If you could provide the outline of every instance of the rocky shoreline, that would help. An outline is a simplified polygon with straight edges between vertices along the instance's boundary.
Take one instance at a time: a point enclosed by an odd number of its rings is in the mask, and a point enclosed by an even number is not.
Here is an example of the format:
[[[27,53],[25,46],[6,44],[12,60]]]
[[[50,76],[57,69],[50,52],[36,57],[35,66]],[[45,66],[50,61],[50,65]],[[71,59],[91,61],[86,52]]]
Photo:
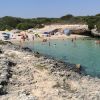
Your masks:
[[[59,62],[55,60],[47,58],[48,57],[41,56],[37,53],[32,53],[31,50],[25,49],[26,48],[21,49],[17,46],[11,45],[13,44],[8,43],[7,45],[0,45],[0,100],[100,100],[100,79],[98,78],[93,78],[89,76],[84,76],[78,73],[80,72],[79,68],[77,68],[72,64],[64,64],[63,62]]]

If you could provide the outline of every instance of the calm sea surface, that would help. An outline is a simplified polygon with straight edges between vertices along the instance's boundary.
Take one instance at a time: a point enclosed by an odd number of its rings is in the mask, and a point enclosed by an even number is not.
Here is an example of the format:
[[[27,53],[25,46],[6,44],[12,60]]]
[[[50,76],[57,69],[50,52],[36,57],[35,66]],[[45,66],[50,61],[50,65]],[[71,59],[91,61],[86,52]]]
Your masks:
[[[84,68],[87,74],[91,75],[92,76],[96,76],[100,77],[100,46],[99,44],[95,44],[95,40],[90,40],[84,39],[86,40],[80,39],[77,40],[73,42],[70,40],[52,40],[51,39],[50,44],[49,46],[49,41],[45,43],[39,42],[32,43],[32,42],[24,44],[27,46],[31,48],[32,50],[37,51],[40,53],[45,54],[43,55],[48,55],[57,59],[76,64],[81,64]]]

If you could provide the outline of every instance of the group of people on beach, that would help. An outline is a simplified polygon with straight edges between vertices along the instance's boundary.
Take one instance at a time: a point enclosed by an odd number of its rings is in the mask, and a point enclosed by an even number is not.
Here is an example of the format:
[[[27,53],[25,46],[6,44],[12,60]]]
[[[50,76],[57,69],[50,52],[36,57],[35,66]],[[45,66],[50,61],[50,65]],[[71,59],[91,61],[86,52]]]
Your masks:
[[[39,38],[38,37],[42,39],[41,43],[42,41],[43,45],[44,43],[48,43],[49,46],[51,46],[51,41],[50,43],[51,38],[49,36],[48,38],[44,37],[39,37],[36,33],[36,35],[33,34],[30,39],[29,36],[26,32],[23,32],[21,35],[20,44],[22,48],[23,42],[28,41],[32,39],[33,42],[35,39],[35,38]],[[75,36],[71,38],[71,42],[75,45],[73,46],[76,47],[76,42],[75,42],[77,39],[77,37]],[[95,41],[96,44],[100,44],[100,41]],[[64,38],[63,41],[65,40]],[[55,43],[54,45],[56,45]]]
[[[22,47],[24,41],[25,42],[26,40],[29,41],[29,38],[27,34],[26,33],[22,33],[20,36],[20,47]]]
[[[29,40],[28,35],[27,34],[23,34],[22,33],[21,38],[23,41],[28,40]]]

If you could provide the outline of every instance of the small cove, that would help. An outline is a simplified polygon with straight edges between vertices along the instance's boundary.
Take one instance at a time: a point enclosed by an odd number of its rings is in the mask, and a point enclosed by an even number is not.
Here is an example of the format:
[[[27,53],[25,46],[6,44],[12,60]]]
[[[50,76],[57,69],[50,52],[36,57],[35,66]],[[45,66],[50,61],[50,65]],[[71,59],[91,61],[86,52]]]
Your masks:
[[[23,45],[28,47],[30,48],[34,51],[38,51],[40,53],[44,55],[47,55],[53,57],[58,60],[61,60],[65,62],[68,62],[76,64],[81,64],[84,68],[87,74],[92,76],[95,77],[95,76],[100,77],[100,45],[95,43],[95,40],[93,39],[77,39],[77,40],[73,42],[69,39],[65,40],[51,40],[47,42],[43,43],[39,41],[37,42],[27,42]],[[49,44],[50,41],[50,46]]]

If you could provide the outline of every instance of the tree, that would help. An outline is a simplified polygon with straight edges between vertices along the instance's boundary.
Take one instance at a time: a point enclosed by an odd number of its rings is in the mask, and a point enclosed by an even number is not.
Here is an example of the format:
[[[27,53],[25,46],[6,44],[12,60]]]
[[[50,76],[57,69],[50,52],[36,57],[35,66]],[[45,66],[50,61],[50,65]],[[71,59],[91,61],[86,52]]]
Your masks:
[[[100,18],[100,14],[96,14],[95,16],[99,16]]]
[[[66,15],[61,17],[62,20],[67,20],[73,18],[74,16],[70,14]]]
[[[20,23],[20,19],[19,21],[18,18],[7,16],[6,16],[2,18],[2,21],[4,24],[14,28],[14,26],[15,28],[17,24]]]
[[[32,27],[34,26],[28,23],[20,23],[15,27],[18,29],[22,30],[26,30],[30,28],[34,28]]]
[[[7,29],[9,30],[14,29],[8,25],[3,24],[5,23],[0,22],[0,30],[3,31]]]

